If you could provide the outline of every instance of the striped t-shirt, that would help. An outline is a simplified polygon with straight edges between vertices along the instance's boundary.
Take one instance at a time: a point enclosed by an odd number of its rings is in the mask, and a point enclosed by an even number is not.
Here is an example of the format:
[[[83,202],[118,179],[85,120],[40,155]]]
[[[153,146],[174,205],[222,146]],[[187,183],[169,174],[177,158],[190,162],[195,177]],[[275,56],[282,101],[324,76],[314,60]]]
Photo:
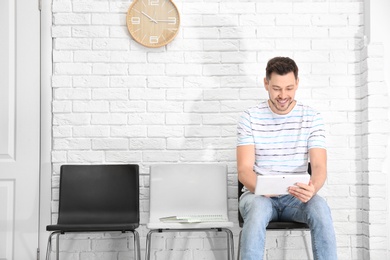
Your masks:
[[[250,108],[243,112],[239,120],[237,130],[237,146],[250,145],[255,145],[255,160],[254,171],[259,174],[295,174],[307,172],[308,158],[308,151],[312,148],[325,148],[325,127],[320,113],[309,107],[297,102],[292,110],[287,115],[281,115],[273,113],[267,101],[261,103],[257,106]]]

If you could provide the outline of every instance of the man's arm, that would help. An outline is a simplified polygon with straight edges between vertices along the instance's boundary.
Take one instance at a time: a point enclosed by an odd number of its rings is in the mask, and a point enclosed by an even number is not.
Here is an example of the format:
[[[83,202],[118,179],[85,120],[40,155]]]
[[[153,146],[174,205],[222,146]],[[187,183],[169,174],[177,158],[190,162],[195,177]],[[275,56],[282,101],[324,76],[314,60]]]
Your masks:
[[[327,175],[327,154],[325,149],[319,148],[313,148],[309,150],[310,161],[311,167],[311,172],[312,172],[310,181],[308,185],[301,183],[297,184],[298,188],[293,186],[289,188],[289,192],[300,200],[305,203],[307,202],[321,189],[325,182]]]
[[[236,149],[237,157],[237,164],[238,178],[241,183],[250,191],[254,193],[256,185],[256,174],[253,170],[254,165],[255,161],[255,146],[253,145],[244,145],[242,146],[237,146],[237,151]]]
[[[327,177],[327,153],[325,149],[319,148],[313,148],[309,150],[309,151],[311,170],[312,171],[311,180],[315,188],[315,193],[316,193],[321,189],[325,182]]]

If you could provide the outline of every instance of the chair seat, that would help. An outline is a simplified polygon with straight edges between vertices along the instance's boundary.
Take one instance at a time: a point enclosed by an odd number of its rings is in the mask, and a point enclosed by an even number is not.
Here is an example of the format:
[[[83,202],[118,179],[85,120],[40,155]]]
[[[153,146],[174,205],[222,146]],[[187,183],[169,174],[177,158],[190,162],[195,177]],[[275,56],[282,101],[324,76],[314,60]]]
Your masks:
[[[309,227],[306,223],[292,222],[294,221],[289,222],[281,221],[272,221],[274,222],[269,222],[268,226],[265,228],[268,230],[287,229],[309,229]],[[244,223],[241,220],[238,225],[242,228]]]
[[[132,231],[139,227],[139,223],[129,223],[121,224],[115,223],[117,224],[66,224],[48,225],[46,228],[47,231],[52,231],[73,232],[86,232],[90,231],[92,232],[97,231],[95,232],[102,231]]]
[[[304,223],[292,222],[270,222],[267,227],[268,231],[270,229],[309,229],[309,227],[308,225]]]
[[[231,222],[220,221],[216,222],[210,222],[190,223],[173,223],[153,222],[147,223],[147,228],[150,229],[200,229],[207,228],[205,229],[214,228],[226,228],[233,227],[235,223]]]

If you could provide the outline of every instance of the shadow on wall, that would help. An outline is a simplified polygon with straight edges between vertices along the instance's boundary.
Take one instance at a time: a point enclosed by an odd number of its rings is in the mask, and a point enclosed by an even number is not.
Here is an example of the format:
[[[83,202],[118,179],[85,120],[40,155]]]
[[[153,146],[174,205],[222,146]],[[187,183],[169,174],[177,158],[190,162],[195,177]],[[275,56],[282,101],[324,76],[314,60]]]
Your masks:
[[[213,15],[203,15],[204,26],[198,27],[186,28],[186,34],[180,33],[176,40],[166,47],[166,51],[185,50],[184,57],[184,69],[175,72],[174,76],[183,77],[183,87],[176,89],[167,89],[166,101],[183,103],[183,113],[166,113],[166,124],[183,127],[184,137],[167,137],[167,149],[179,151],[179,162],[186,163],[207,163],[220,162],[228,165],[230,178],[229,183],[236,187],[236,160],[235,156],[236,140],[236,126],[238,118],[243,111],[249,107],[256,105],[261,100],[267,99],[267,93],[262,87],[265,74],[265,66],[268,60],[275,56],[291,56],[292,52],[273,52],[271,45],[267,51],[260,48],[270,42],[260,39],[254,26],[249,33],[247,28],[239,26],[234,20],[228,21],[220,21]],[[222,244],[218,242],[220,238],[212,232],[207,232],[206,236],[202,236],[203,244],[195,250],[186,250],[195,246],[189,241],[194,238],[183,236],[179,233],[175,234],[176,239],[171,240],[169,250],[165,255],[170,259],[200,259],[200,254],[207,259],[226,259],[227,257],[221,249]],[[247,33],[251,34],[251,39],[244,39]],[[184,47],[189,45],[191,49]],[[230,220],[236,222],[236,218]],[[236,201],[237,197],[231,198]]]

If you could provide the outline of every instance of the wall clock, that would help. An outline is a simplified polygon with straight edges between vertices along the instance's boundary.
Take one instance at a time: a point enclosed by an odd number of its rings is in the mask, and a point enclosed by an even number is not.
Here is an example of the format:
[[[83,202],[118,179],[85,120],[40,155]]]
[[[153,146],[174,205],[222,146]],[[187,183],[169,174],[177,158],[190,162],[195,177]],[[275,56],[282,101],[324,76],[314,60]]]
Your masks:
[[[177,8],[171,0],[135,0],[129,7],[126,19],[127,21],[127,27],[134,40],[144,46],[155,48],[165,46],[174,39],[178,32],[180,24],[180,16]]]

